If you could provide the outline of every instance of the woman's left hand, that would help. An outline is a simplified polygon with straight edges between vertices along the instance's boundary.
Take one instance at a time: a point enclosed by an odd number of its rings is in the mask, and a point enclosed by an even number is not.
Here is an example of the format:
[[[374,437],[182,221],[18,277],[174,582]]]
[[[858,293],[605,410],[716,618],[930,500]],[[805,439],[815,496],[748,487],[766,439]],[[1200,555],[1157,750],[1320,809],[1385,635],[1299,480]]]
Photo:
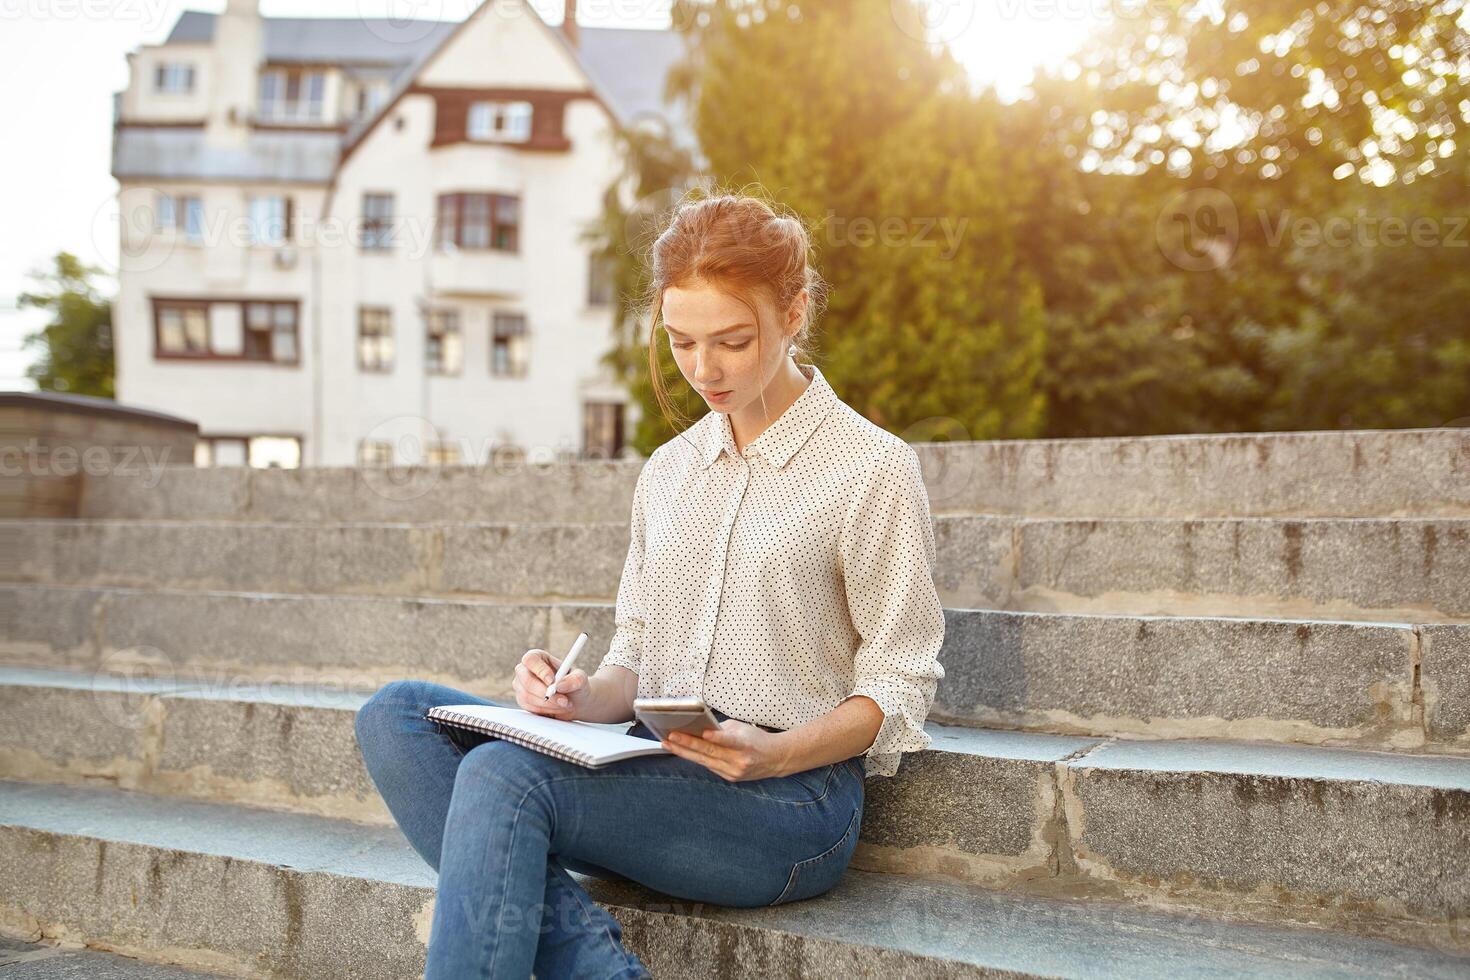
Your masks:
[[[743,781],[784,775],[784,755],[779,735],[752,724],[734,719],[727,719],[716,729],[707,729],[699,736],[674,731],[660,743],[676,755],[703,765],[730,781]]]

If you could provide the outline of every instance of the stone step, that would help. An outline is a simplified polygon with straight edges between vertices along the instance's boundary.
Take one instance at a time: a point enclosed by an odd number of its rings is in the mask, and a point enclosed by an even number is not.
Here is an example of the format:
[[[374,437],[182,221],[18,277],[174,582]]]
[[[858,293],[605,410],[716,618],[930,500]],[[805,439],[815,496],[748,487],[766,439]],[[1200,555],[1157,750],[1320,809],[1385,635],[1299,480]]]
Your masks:
[[[864,820],[854,866],[871,871],[952,877],[969,883],[1063,897],[1101,896],[1176,909],[1228,913],[1259,921],[1293,921],[1470,950],[1470,758],[1205,740],[1113,740],[962,728],[930,723],[931,750],[907,755],[895,778],[869,778]],[[266,806],[369,823],[390,820],[357,756],[353,714],[364,695],[282,687],[212,692],[165,680],[119,682],[104,676],[10,673],[0,692],[0,776],[40,783],[98,782],[163,795]]]
[[[936,584],[946,606],[1040,611],[1410,621],[1470,620],[1470,519],[1025,519],[969,516],[936,518]],[[527,524],[453,523],[412,524],[34,520],[0,522],[0,550],[17,557],[0,575],[16,583],[392,595],[466,596],[514,601],[611,599],[616,593],[629,538],[626,523]]]
[[[150,962],[91,949],[75,943],[45,944],[7,938],[0,929],[0,975],[10,980],[75,980],[80,977],[95,980],[192,980],[223,975]]]
[[[947,609],[942,679],[930,718],[960,724],[1072,734],[1235,738],[1280,742],[1470,752],[1470,624],[1401,625],[1384,623],[1119,616]],[[287,682],[340,690],[372,690],[393,679],[412,676],[491,697],[508,694],[515,664],[532,647],[562,652],[585,629],[596,651],[606,651],[615,630],[611,603],[504,603],[479,600],[0,585],[0,663],[190,678],[198,685],[217,690],[241,682]]]
[[[1047,440],[915,442],[935,514],[979,513],[1097,517],[1342,516],[1470,516],[1470,429],[1439,429],[1160,436]],[[258,469],[241,467],[197,470],[188,465],[157,467],[137,458],[104,475],[85,476],[81,517],[349,521],[497,520],[502,521],[625,521],[641,460],[555,464],[475,464],[449,467]],[[926,430],[901,433],[912,441],[952,433]]]
[[[394,829],[230,805],[171,800],[111,789],[0,783],[0,863],[11,871],[0,878],[0,917],[48,934],[65,934],[126,952],[254,976],[396,978],[421,976],[432,909],[434,876]],[[659,978],[716,978],[897,975],[919,977],[1009,976],[1167,978],[1180,976],[1343,977],[1464,977],[1470,957],[1403,942],[1141,909],[1105,900],[1069,901],[983,889],[957,882],[872,873],[853,868],[833,890],[816,898],[774,907],[745,909],[690,902],[623,881],[575,877],[620,921],[625,942]]]

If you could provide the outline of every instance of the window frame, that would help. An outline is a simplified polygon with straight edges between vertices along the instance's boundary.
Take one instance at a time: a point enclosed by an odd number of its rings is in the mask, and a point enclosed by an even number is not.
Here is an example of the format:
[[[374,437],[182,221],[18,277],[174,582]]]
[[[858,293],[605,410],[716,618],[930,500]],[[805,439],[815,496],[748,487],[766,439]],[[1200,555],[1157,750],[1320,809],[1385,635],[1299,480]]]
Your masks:
[[[357,353],[356,361],[359,373],[372,374],[392,374],[396,365],[396,353],[394,339],[392,307],[373,304],[358,304]],[[386,348],[386,357],[382,356],[381,349],[375,365],[366,364],[364,343],[370,336],[379,338],[379,348]],[[370,334],[366,330],[370,316],[376,316],[382,314],[383,331]]]
[[[435,308],[429,310],[425,319],[425,370],[427,375],[438,377],[462,377],[464,362],[464,350],[462,318],[457,308]],[[452,335],[458,342],[454,370],[445,369],[445,338]]]
[[[279,248],[293,243],[294,235],[294,208],[292,195],[285,193],[265,193],[261,194],[246,194],[246,224],[249,247],[260,247]],[[256,202],[277,201],[281,201],[281,235],[279,239],[261,238],[255,212]]]
[[[277,64],[261,67],[256,88],[257,113],[260,121],[272,124],[316,124],[329,122],[326,111],[327,70],[317,67],[281,65]],[[311,92],[313,79],[318,83],[316,93]],[[295,98],[291,98],[294,85]],[[271,90],[268,98],[267,87]],[[272,84],[267,86],[268,78]]]
[[[465,136],[468,141],[476,142],[517,144],[530,142],[534,132],[534,103],[524,99],[477,99],[467,103],[465,120]]]
[[[155,198],[154,221],[154,232],[180,234],[188,244],[202,244],[204,224],[203,201],[199,194],[184,194],[159,191]],[[165,200],[170,214],[167,221],[164,217],[164,204]],[[192,220],[197,218],[197,224]]]
[[[195,65],[191,62],[170,60],[156,62],[154,66],[154,83],[153,90],[155,94],[174,95],[191,95],[195,92],[196,74]]]
[[[521,201],[518,195],[495,192],[457,192],[440,193],[436,200],[436,220],[435,239],[436,249],[443,251],[450,244],[457,250],[502,252],[508,254],[520,254]],[[476,217],[474,244],[466,244],[466,213],[472,206]],[[513,220],[504,220],[508,212]],[[509,245],[496,245],[507,241]]]
[[[301,300],[276,297],[245,297],[213,298],[155,296],[150,298],[153,322],[153,356],[155,361],[209,361],[295,367],[301,365]],[[204,319],[204,348],[195,350],[167,350],[162,346],[164,313],[174,309],[202,311]],[[231,305],[239,307],[242,338],[240,353],[219,353],[210,349],[211,308],[218,305]],[[267,356],[259,356],[260,346],[252,348],[249,335],[254,328],[249,326],[249,307],[259,305],[272,307],[272,324],[269,341],[263,348]],[[289,331],[294,357],[289,359],[276,358],[276,333],[287,333],[276,322],[279,308],[288,308],[292,311]]]
[[[370,252],[383,252],[392,251],[396,246],[394,231],[396,200],[394,192],[372,191],[363,193],[361,205],[362,228],[360,239],[360,250]],[[369,201],[387,201],[386,214],[372,215],[369,205]]]
[[[507,310],[494,310],[491,314],[488,367],[491,378],[526,378],[529,373],[529,324],[527,316],[522,312]],[[497,351],[506,349],[505,362],[506,370],[499,370]],[[500,327],[504,324],[518,323],[519,326],[502,334]],[[515,360],[514,352],[518,349],[523,353],[519,363]]]

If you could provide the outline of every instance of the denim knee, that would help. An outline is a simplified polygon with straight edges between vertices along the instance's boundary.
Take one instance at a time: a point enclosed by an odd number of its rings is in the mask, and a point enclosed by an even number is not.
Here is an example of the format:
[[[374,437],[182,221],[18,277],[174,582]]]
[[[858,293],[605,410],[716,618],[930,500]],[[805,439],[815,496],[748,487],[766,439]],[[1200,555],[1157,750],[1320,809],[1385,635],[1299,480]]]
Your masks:
[[[375,732],[385,724],[390,723],[396,713],[401,712],[404,705],[416,705],[422,702],[423,682],[412,680],[395,680],[384,685],[359,707],[355,714],[354,728],[359,745],[363,743],[365,735]]]
[[[496,786],[499,790],[493,794],[496,798],[520,801],[538,786],[549,781],[545,766],[553,761],[548,756],[506,740],[494,739],[475,746],[466,753],[456,773],[456,786],[465,783],[481,788]]]

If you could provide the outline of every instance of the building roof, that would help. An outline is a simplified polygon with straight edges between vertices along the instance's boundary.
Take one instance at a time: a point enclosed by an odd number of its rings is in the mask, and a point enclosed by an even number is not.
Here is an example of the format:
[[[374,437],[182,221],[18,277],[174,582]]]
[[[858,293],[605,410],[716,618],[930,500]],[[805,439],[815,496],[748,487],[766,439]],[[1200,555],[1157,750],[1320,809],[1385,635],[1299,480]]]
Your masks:
[[[268,61],[283,62],[363,64],[404,64],[413,62],[421,53],[435,49],[457,26],[456,22],[347,17],[341,18],[281,18],[263,17],[264,53]],[[164,43],[209,43],[213,38],[216,15],[208,12],[184,11]]]
[[[326,183],[331,179],[344,149],[349,151],[388,109],[462,22],[360,18],[263,18],[265,57],[268,61],[390,67],[394,76],[389,96],[376,114],[358,120],[342,132],[252,133],[245,147],[218,148],[207,145],[201,129],[123,127],[114,134],[113,175],[120,178],[147,179],[194,178],[291,181]],[[593,89],[623,126],[654,118],[666,121],[671,138],[691,150],[696,144],[683,105],[666,105],[662,94],[669,71],[684,53],[683,40],[676,31],[578,26],[578,45],[571,46],[559,28],[548,27],[581,65]],[[185,10],[164,43],[209,43],[213,38],[217,14]]]
[[[356,65],[373,64],[412,67],[424,62],[457,27],[459,22],[373,18],[264,18],[264,52],[267,61]],[[650,114],[668,119],[677,135],[688,132],[681,115],[663,103],[663,86],[669,70],[683,55],[683,41],[673,30],[587,27],[579,25],[577,47],[569,47],[600,92],[612,103],[609,107],[625,125]],[[213,37],[216,14],[197,11],[184,11],[164,43],[208,43]]]

